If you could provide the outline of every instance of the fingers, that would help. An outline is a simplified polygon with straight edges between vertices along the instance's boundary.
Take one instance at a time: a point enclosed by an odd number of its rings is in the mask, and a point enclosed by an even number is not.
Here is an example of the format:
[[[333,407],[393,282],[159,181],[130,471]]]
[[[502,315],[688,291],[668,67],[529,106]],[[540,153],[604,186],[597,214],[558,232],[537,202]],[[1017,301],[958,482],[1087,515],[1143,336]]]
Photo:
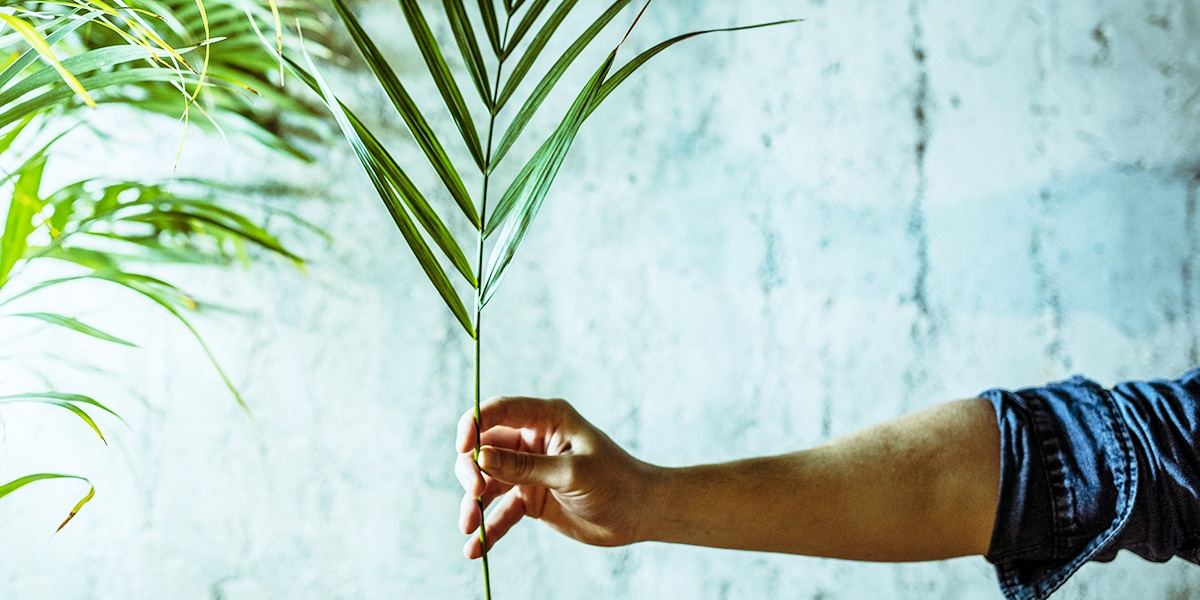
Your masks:
[[[526,507],[523,497],[516,492],[503,498],[488,517],[486,530],[487,534],[488,550],[492,548],[498,540],[505,536],[510,529],[526,515]],[[465,544],[463,550],[465,556],[470,559],[475,559],[482,556],[482,543],[478,535],[473,535]]]
[[[475,463],[470,454],[459,454],[455,463],[454,470],[456,477],[469,498],[478,498],[483,492],[485,488],[485,483],[483,475]]]
[[[548,455],[520,452],[489,446],[480,449],[479,466],[488,475],[502,482],[513,485],[533,485],[556,489],[565,489],[572,480],[571,465],[574,457],[568,454],[558,455]]]
[[[476,504],[477,498],[482,500],[485,508],[490,505],[493,500],[512,489],[512,485],[504,483],[482,473],[476,465],[469,454],[462,454],[457,457],[454,469],[458,480],[465,491],[460,510],[459,526],[463,533],[468,533],[476,529],[479,525],[479,511]]]
[[[505,427],[513,429],[528,429],[547,430],[576,429],[579,419],[577,413],[566,401],[555,399],[551,400],[525,397],[496,397],[483,402],[480,408],[480,419],[484,433],[495,427]],[[459,452],[466,452],[474,447],[475,430],[473,413],[469,412],[461,417],[457,428],[456,446]]]
[[[487,485],[481,496],[466,494],[461,502],[459,524],[460,530],[464,533],[469,533],[478,528],[480,521],[479,508],[477,502],[481,499],[485,509],[491,505],[492,501],[508,492],[514,487],[489,478]]]

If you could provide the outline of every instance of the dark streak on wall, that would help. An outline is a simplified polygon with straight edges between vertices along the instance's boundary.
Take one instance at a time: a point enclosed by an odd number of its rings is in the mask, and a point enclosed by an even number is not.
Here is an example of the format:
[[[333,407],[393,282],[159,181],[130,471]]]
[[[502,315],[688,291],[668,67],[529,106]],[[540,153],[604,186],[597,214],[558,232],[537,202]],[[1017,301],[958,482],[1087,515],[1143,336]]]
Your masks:
[[[909,13],[912,23],[910,50],[918,73],[912,101],[912,106],[916,137],[913,150],[916,179],[907,228],[907,236],[914,242],[917,265],[910,292],[910,298],[917,311],[910,332],[914,355],[904,375],[905,390],[902,402],[902,411],[907,412],[911,405],[911,398],[916,389],[927,377],[924,365],[928,347],[936,332],[928,292],[928,282],[930,270],[929,242],[925,212],[927,185],[926,155],[931,136],[931,127],[928,120],[930,78],[920,0],[910,0]]]
[[[1038,193],[1038,218],[1032,230],[1029,254],[1034,275],[1038,303],[1044,314],[1044,327],[1048,340],[1044,349],[1044,355],[1048,361],[1069,370],[1073,361],[1064,353],[1062,333],[1064,318],[1064,312],[1060,290],[1057,282],[1048,269],[1045,246],[1048,235],[1045,224],[1052,220],[1048,213],[1054,200],[1052,191],[1044,186]]]
[[[1200,334],[1197,333],[1194,312],[1195,305],[1193,296],[1195,283],[1194,276],[1194,263],[1200,256],[1200,240],[1197,236],[1196,227],[1197,205],[1200,200],[1200,167],[1198,167],[1188,182],[1185,203],[1185,233],[1187,240],[1187,252],[1180,266],[1182,290],[1182,309],[1189,341],[1188,350],[1188,361],[1190,366],[1200,365]]]
[[[1061,375],[1073,368],[1073,361],[1067,352],[1063,332],[1065,312],[1061,289],[1051,265],[1053,233],[1056,220],[1054,208],[1062,199],[1055,194],[1055,184],[1060,178],[1054,148],[1053,120],[1059,113],[1051,72],[1058,52],[1055,37],[1058,26],[1057,4],[1045,0],[1041,36],[1037,45],[1035,69],[1038,91],[1030,108],[1031,116],[1037,124],[1036,154],[1045,164],[1049,182],[1041,187],[1033,200],[1035,217],[1032,227],[1029,251],[1029,257],[1035,281],[1035,290],[1037,305],[1042,314],[1039,330],[1046,340],[1043,355],[1048,366]],[[1107,42],[1101,27],[1092,32],[1092,39],[1103,48]]]
[[[821,427],[820,434],[822,440],[829,440],[832,434],[833,408],[833,398],[834,394],[832,374],[834,370],[829,363],[828,357],[830,349],[828,340],[819,353],[823,360],[821,382]]]

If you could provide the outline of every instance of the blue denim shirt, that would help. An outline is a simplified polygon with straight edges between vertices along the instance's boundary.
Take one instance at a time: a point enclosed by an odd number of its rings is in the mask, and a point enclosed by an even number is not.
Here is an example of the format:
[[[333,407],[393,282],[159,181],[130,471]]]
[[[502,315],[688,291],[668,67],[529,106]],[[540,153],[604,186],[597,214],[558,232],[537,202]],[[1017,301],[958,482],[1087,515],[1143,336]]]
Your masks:
[[[1110,391],[1081,376],[1042,387],[1016,391],[990,390],[981,395],[995,406],[1001,438],[1001,484],[995,527],[987,559],[995,565],[1002,590],[1009,600],[1045,600],[1086,561],[1111,561],[1120,550],[1129,550],[1148,560],[1162,562],[1177,556],[1200,565],[1200,368],[1174,380],[1121,383]]]

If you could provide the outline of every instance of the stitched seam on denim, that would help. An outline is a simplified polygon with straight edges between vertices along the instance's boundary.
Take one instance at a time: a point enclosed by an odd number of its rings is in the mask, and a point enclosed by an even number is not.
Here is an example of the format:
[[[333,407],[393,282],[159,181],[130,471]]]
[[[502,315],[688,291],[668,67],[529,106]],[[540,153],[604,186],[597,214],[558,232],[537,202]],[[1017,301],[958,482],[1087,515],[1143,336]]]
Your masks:
[[[1033,586],[1039,593],[1038,597],[1046,598],[1056,590],[1086,562],[1090,560],[1103,546],[1109,543],[1126,524],[1132,512],[1136,492],[1137,474],[1136,458],[1133,454],[1129,431],[1122,419],[1109,392],[1086,380],[1084,385],[1107,409],[1110,420],[1104,424],[1112,439],[1118,443],[1119,453],[1106,444],[1106,456],[1113,470],[1114,483],[1120,481],[1125,483],[1118,490],[1118,513],[1112,524],[1053,576]]]
[[[1031,394],[1027,399],[1031,409],[1031,418],[1033,427],[1040,442],[1039,448],[1043,471],[1052,507],[1052,539],[1054,543],[1054,552],[1056,556],[1069,552],[1070,548],[1064,548],[1061,540],[1071,535],[1074,529],[1071,491],[1065,483],[1065,470],[1061,456],[1060,430],[1055,427],[1050,416],[1051,410],[1040,395]],[[1050,386],[1050,390],[1058,386]]]

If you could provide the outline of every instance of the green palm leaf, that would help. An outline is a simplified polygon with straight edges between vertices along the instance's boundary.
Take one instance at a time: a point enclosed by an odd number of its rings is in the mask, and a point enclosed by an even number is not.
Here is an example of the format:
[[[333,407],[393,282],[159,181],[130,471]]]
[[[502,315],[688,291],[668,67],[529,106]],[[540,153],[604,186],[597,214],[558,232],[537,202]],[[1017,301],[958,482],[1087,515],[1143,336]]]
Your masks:
[[[570,12],[575,6],[578,0],[563,0],[532,40],[529,47],[525,50],[501,91],[497,104],[497,111],[505,106],[513,94],[530,70],[542,51]],[[534,5],[526,16],[526,22],[522,22],[518,27],[517,33],[523,35],[522,26],[531,27],[533,23],[529,18],[533,11],[538,6]],[[506,49],[507,54],[514,51],[516,46]],[[627,0],[623,4],[629,4]]]
[[[3,287],[17,262],[23,257],[28,244],[28,238],[34,229],[34,217],[44,208],[44,202],[38,193],[46,160],[44,155],[39,154],[25,164],[19,169],[3,233],[0,237],[0,287]]]
[[[464,252],[432,207],[400,166],[386,149],[352,112],[347,110],[346,114],[356,132],[362,139],[368,151],[374,159],[375,166],[382,169],[382,174],[405,203],[405,209],[415,215],[422,226],[472,288],[478,288],[478,283]]]
[[[662,51],[678,43],[695,37],[712,33],[733,32],[800,22],[803,20],[795,19],[743,26],[703,30],[680,35],[660,43],[641,53],[607,78],[584,114],[585,119],[589,117],[613,91],[639,68]],[[523,190],[526,188],[540,157],[548,153],[554,141],[553,136],[548,138],[517,175],[497,204],[494,211],[489,215],[484,231],[486,236],[491,236],[510,214]]]
[[[89,105],[95,107],[95,101],[87,91],[86,87],[59,61],[47,41],[36,29],[23,19],[9,14],[0,13],[0,20],[7,24],[22,36],[30,45],[55,70],[65,83]]]
[[[494,170],[504,158],[553,88],[575,60],[600,32],[623,8],[629,4],[630,0],[616,0],[604,13],[591,24],[559,58],[539,82],[535,89],[519,110],[506,130],[499,143],[490,166]],[[515,89],[515,84],[510,80],[506,89]],[[567,0],[562,6],[567,7],[574,0]],[[503,95],[500,103],[502,107],[505,99]]]
[[[334,5],[363,56],[394,105],[432,166],[455,201],[477,230],[482,226],[473,202],[458,173],[432,129],[411,97],[375,45],[367,35],[356,18],[342,0],[333,0]],[[308,85],[321,96],[317,83],[292,61],[288,61],[300,74]]]
[[[71,73],[79,75],[100,69],[109,68],[120,64],[142,60],[156,56],[153,52],[139,46],[115,46],[95,50],[63,59],[60,64]],[[59,78],[55,69],[45,68],[24,78],[0,94],[0,105],[5,105],[38,88],[55,83]]]
[[[33,403],[59,407],[72,413],[81,420],[107,445],[107,441],[94,419],[75,404],[83,404],[96,407],[119,419],[119,415],[97,401],[85,395],[59,392],[35,392],[0,396],[0,405],[19,403]]]
[[[615,89],[639,68],[656,55],[679,42],[699,36],[714,33],[735,32],[802,22],[804,19],[790,19],[750,25],[702,30],[680,35],[662,42],[643,52],[618,70],[605,82],[592,105],[587,112],[589,116]]]
[[[487,70],[471,25],[461,0],[444,0],[444,6],[461,53],[482,101],[488,109],[492,110],[492,96],[487,76]]]
[[[396,198],[394,189],[383,174],[384,169],[379,158],[372,154],[354,126],[342,105],[309,59],[309,66],[312,72],[307,79],[316,84],[322,99],[330,109],[359,160],[364,166],[371,180],[409,247],[412,251],[429,279],[466,332],[474,338],[475,330],[464,304],[438,261],[404,209],[402,201]],[[305,71],[293,62],[289,62],[293,69],[299,72]]]
[[[195,309],[196,303],[185,295],[176,287],[166,282],[149,276],[119,271],[98,271],[86,277],[109,281],[135,292],[147,298],[167,311],[189,331],[197,342],[224,383],[237,402],[246,412],[250,412],[249,407],[201,335],[179,309],[178,304]]]
[[[133,343],[122,339],[73,318],[57,314],[41,312],[19,313],[7,316],[20,317],[38,320],[53,325],[65,328],[105,341],[133,347],[138,347]]]
[[[497,56],[501,53],[502,47],[498,22],[492,0],[479,0],[478,4],[481,15],[485,25],[485,30],[493,51]]]
[[[96,90],[103,87],[116,86],[134,83],[157,82],[178,82],[182,80],[188,83],[197,83],[199,78],[189,75],[181,75],[162,68],[148,67],[103,73],[78,79],[88,89]],[[76,93],[71,89],[55,89],[40,94],[33,98],[12,107],[0,114],[0,128],[33,114],[60,106]]]
[[[45,37],[47,44],[51,46],[61,41],[80,27],[88,22],[88,17],[80,14],[84,11],[75,11],[59,17],[47,25],[47,29],[53,32]],[[0,88],[6,85],[16,76],[21,73],[35,61],[39,55],[36,49],[30,48],[0,72]]]
[[[476,164],[481,171],[485,169],[485,159],[477,130],[457,85],[420,9],[415,0],[400,0],[400,5],[430,73]]]

